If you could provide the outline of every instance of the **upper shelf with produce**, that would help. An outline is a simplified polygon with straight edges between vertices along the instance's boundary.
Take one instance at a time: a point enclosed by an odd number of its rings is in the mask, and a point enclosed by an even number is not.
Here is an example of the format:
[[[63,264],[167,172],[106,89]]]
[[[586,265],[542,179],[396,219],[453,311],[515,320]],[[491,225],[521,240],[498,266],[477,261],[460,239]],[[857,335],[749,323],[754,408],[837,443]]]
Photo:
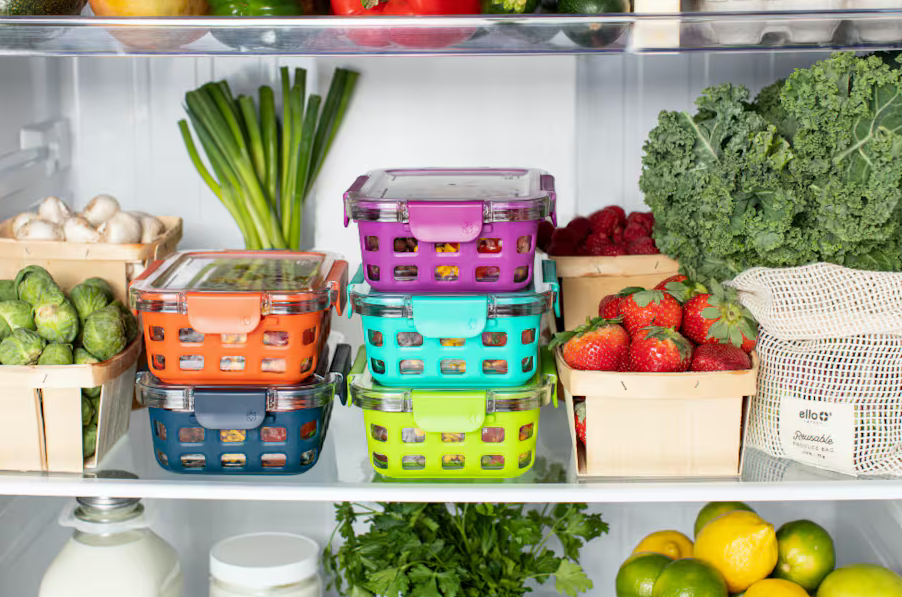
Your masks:
[[[280,17],[258,18],[199,17],[190,18],[13,17],[0,17],[0,55],[64,56],[69,55],[413,55],[655,53],[694,51],[756,51],[763,52],[838,49],[872,50],[902,48],[902,2],[882,2],[898,8],[886,9],[761,12],[649,14],[629,13],[585,16],[552,14],[421,17]]]

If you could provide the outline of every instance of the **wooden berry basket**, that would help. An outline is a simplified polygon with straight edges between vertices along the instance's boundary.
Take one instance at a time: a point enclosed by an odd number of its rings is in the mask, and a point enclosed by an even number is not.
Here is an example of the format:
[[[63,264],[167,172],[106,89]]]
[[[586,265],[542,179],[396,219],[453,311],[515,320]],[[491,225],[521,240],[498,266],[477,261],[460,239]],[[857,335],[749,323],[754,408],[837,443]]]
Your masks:
[[[652,287],[667,277],[678,273],[679,264],[663,254],[608,257],[566,256],[551,257],[556,263],[558,277],[561,279],[562,308],[564,329],[571,330],[584,323],[587,317],[598,317],[598,302],[606,295],[616,293],[625,288],[635,286],[646,288]]]
[[[16,240],[12,233],[12,219],[0,222],[0,263],[12,263],[20,267],[28,265],[39,265],[49,270],[59,285],[65,289],[72,287],[86,278],[94,276],[103,278],[109,282],[118,298],[127,298],[128,283],[140,275],[149,264],[174,253],[183,233],[181,218],[163,216],[158,218],[165,226],[165,232],[151,243],[138,244],[77,243],[62,241]]]
[[[123,352],[101,363],[90,365],[36,366],[0,366],[0,387],[4,388],[0,402],[0,419],[7,421],[7,428],[0,436],[0,470],[64,472],[80,473],[86,468],[94,468],[128,430],[138,362],[143,341],[139,335]],[[95,454],[87,459],[83,459],[81,389],[102,386]]]
[[[753,352],[753,368],[745,371],[665,373],[629,373],[574,370],[565,363],[558,348],[555,354],[559,378],[563,385],[577,474],[581,476],[658,477],[737,476],[741,471],[741,447],[750,396],[755,394],[759,360]],[[586,446],[578,439],[574,426],[574,396],[586,396]]]

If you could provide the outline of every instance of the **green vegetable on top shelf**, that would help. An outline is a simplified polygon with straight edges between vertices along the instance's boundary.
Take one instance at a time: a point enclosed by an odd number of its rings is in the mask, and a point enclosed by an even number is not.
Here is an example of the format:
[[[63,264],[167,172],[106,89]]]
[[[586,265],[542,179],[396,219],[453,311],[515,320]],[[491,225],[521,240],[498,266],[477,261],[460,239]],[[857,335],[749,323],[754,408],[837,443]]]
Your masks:
[[[484,14],[522,14],[535,12],[539,4],[539,0],[482,0],[482,9]]]
[[[37,364],[42,366],[45,365],[70,365],[74,363],[72,344],[53,343],[46,346],[38,360]]]
[[[218,16],[252,17],[267,16],[296,16],[304,14],[299,0],[210,0],[213,15]]]
[[[899,271],[902,267],[902,111],[902,70],[874,56],[857,57],[854,53],[838,53],[762,91],[753,103],[746,87],[725,84],[707,88],[697,100],[698,113],[662,112],[646,143],[640,187],[655,216],[655,239],[662,252],[708,275],[725,279],[750,266],[784,267],[824,261],[862,269]]]
[[[25,301],[15,300],[6,301],[0,302],[0,318],[7,326],[10,331],[20,327],[32,330],[36,329],[35,322],[33,316],[33,309],[31,305]]]
[[[88,0],[0,0],[0,16],[35,16],[58,15],[79,15]]]
[[[92,355],[103,361],[111,358],[125,349],[127,342],[127,330],[118,306],[110,305],[94,312],[86,318],[83,330],[82,342],[85,349]]]
[[[24,328],[18,328],[0,342],[0,364],[7,365],[31,365],[37,363],[46,345],[46,341],[34,332]]]
[[[608,527],[599,514],[586,514],[587,504],[557,504],[529,510],[521,504],[456,504],[384,503],[377,509],[357,504],[336,504],[337,532],[345,542],[335,549],[331,541],[324,551],[323,560],[330,584],[342,595],[357,597],[377,595],[403,595],[407,597],[474,596],[521,597],[529,591],[526,584],[532,582],[543,584],[554,577],[556,591],[573,597],[592,588],[593,584],[578,562],[582,545],[608,532]],[[562,545],[562,555],[558,556],[547,544],[553,538]],[[357,522],[369,523],[369,529],[359,535],[354,527]]]
[[[34,319],[37,333],[48,342],[55,343],[72,343],[76,338],[79,331],[79,321],[78,312],[69,300],[65,300],[58,305],[49,303],[38,305],[34,311]]]
[[[14,280],[0,280],[0,301],[17,300],[18,298],[18,293],[16,289],[16,285]]]
[[[296,68],[293,84],[287,66],[281,70],[282,120],[278,121],[273,89],[263,85],[259,91],[259,108],[249,96],[234,97],[226,81],[210,83],[186,94],[186,107],[190,121],[206,155],[212,174],[201,158],[186,120],[178,122],[190,157],[201,177],[230,213],[241,231],[248,249],[283,248],[300,249],[303,206],[326,159],[347,111],[359,74],[345,69],[336,69],[325,101],[318,95],[307,96],[306,70]]]

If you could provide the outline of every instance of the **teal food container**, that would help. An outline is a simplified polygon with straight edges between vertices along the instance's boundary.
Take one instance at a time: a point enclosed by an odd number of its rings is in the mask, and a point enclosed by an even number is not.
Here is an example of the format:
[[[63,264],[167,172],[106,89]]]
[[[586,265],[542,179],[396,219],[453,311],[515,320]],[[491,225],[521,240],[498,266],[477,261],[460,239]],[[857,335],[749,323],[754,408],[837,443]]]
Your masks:
[[[377,384],[421,388],[474,388],[515,387],[528,383],[537,372],[541,317],[553,308],[558,313],[558,288],[554,261],[542,261],[542,282],[536,282],[531,291],[493,294],[407,294],[374,292],[364,281],[363,270],[359,269],[348,289],[352,309],[348,313],[361,315],[370,371]]]

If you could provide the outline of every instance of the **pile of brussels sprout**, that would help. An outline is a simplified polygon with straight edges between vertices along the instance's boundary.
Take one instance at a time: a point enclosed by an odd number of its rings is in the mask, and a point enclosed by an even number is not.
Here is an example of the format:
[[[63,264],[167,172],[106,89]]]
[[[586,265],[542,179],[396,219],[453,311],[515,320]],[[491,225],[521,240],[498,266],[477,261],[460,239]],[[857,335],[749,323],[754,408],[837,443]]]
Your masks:
[[[0,365],[62,365],[99,363],[113,357],[123,351],[139,334],[137,320],[119,300],[115,300],[111,286],[102,278],[90,278],[74,287],[66,296],[49,273],[41,266],[27,266],[18,272],[15,280],[0,280]],[[84,458],[91,456],[95,450],[101,386],[82,389],[82,413]]]

